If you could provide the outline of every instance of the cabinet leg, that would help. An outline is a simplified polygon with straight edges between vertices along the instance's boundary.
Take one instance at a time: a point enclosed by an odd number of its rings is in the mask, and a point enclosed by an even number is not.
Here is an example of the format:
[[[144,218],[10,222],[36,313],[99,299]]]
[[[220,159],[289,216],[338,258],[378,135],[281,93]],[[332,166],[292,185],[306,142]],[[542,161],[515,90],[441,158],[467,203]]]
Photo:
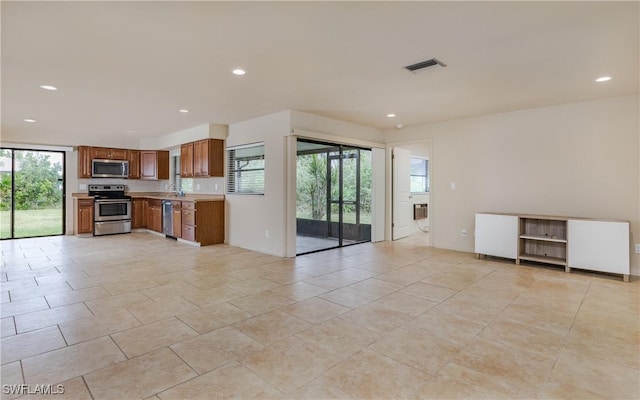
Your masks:
[[[566,273],[570,273],[571,271],[571,267],[567,266],[565,266],[565,271]]]
[[[625,282],[629,282],[629,276],[628,274],[624,274],[623,277],[623,281]]]

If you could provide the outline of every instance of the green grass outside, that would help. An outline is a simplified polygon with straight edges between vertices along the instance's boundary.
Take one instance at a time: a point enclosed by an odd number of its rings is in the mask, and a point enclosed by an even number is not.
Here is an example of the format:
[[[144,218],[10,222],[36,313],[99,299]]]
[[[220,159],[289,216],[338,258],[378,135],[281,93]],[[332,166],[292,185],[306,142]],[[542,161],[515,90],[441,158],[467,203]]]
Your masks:
[[[42,236],[62,234],[62,208],[54,209],[28,210],[16,210],[15,215],[15,238],[25,237]],[[11,237],[10,224],[10,211],[0,211],[0,238],[4,239]]]

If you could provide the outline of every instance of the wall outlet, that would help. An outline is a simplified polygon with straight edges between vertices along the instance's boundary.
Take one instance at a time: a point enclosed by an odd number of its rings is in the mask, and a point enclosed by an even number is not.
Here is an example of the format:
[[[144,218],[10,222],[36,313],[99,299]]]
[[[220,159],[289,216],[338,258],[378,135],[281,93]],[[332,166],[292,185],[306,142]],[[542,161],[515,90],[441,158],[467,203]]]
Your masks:
[[[197,184],[196,186],[196,190],[198,190],[199,192],[200,188],[200,184]]]
[[[455,182],[451,182],[450,187],[452,191],[455,191],[456,189],[456,184]]]
[[[215,193],[216,192],[218,192],[218,186],[217,182],[214,186]]]
[[[269,230],[265,230],[265,238],[267,238],[268,240],[269,236]]]
[[[635,253],[640,254],[640,243],[636,243],[635,246]]]
[[[87,190],[87,184],[79,184],[79,190]]]
[[[461,229],[460,235],[464,237],[468,236],[467,235],[467,230],[463,228],[464,229]]]

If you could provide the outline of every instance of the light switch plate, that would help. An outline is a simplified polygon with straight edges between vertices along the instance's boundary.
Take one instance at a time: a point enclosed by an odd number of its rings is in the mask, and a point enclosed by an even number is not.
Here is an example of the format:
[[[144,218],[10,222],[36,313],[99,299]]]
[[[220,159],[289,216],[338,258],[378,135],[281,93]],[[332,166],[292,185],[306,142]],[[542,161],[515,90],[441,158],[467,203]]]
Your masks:
[[[635,253],[640,254],[640,243],[636,243],[635,246]]]

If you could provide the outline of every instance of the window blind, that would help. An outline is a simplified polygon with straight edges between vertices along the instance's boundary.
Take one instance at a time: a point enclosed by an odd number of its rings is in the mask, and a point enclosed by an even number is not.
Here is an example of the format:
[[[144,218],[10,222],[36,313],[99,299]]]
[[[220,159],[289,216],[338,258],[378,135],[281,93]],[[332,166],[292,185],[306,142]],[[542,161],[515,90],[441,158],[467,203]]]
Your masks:
[[[423,193],[429,192],[429,162],[427,159],[419,158],[412,157],[410,161],[410,184],[411,186],[410,191],[413,193]]]
[[[227,148],[227,165],[228,169],[227,180],[227,194],[264,194],[265,180],[265,166],[264,143],[258,143],[247,145]]]

